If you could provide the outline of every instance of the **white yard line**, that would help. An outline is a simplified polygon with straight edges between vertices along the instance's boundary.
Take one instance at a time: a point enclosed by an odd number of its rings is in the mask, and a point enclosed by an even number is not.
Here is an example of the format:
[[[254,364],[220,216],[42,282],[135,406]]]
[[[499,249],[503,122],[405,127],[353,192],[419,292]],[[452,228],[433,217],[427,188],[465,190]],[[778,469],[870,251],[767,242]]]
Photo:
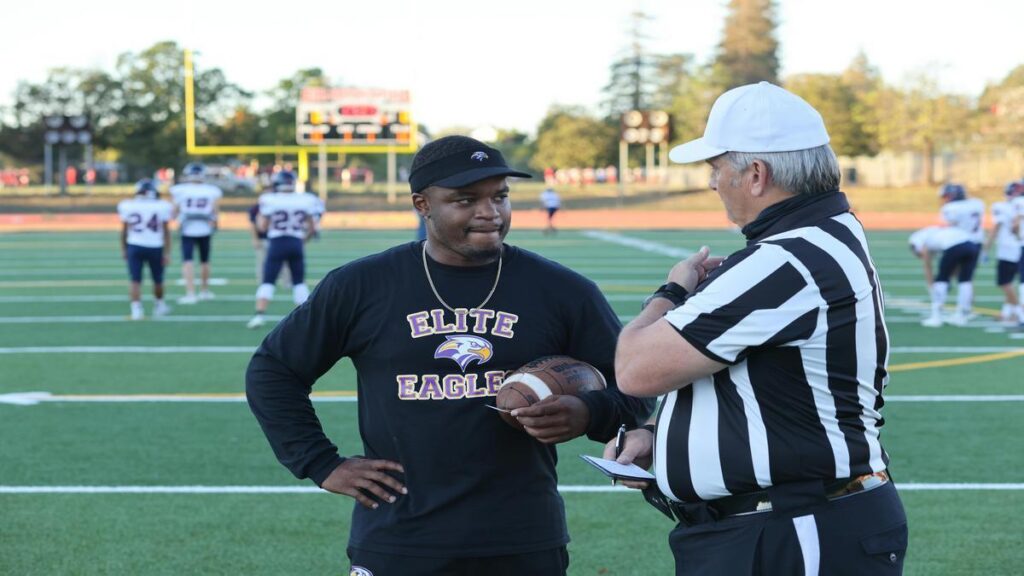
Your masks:
[[[204,394],[56,394],[41,391],[0,394],[0,404],[24,406],[32,406],[43,402],[48,403],[237,403],[246,401],[246,396],[240,393]],[[309,397],[316,402],[340,402],[347,403],[358,402],[354,392],[327,393],[314,393]]]
[[[672,258],[681,259],[687,258],[695,252],[660,243],[603,231],[590,230],[581,233],[586,237],[633,248],[646,252],[667,256]]]
[[[256,348],[248,346],[113,346],[42,346],[38,347],[0,347],[0,354],[153,354],[180,353],[253,353]]]
[[[1024,351],[1023,347],[985,346],[901,346],[890,348],[890,353],[921,354],[975,354],[1013,352]]]
[[[193,485],[171,486],[26,486],[9,485],[0,487],[0,494],[181,494],[330,494],[314,486],[211,486]],[[1024,490],[1024,483],[896,483],[897,489],[905,491],[1015,491]],[[636,494],[636,491],[620,486],[596,485],[558,485],[558,491],[565,493],[625,493]]]
[[[77,303],[128,302],[128,296],[125,294],[72,295],[50,296],[0,296],[0,304],[49,303]],[[226,295],[217,295],[210,304],[214,304],[219,301],[234,302],[254,302],[256,296],[252,295],[228,294]],[[292,298],[290,294],[284,294],[275,296],[274,301],[290,301]],[[152,296],[143,296],[143,301],[152,301]],[[174,302],[178,295],[168,297],[170,302]]]
[[[109,323],[136,322],[127,315],[105,315],[103,316],[44,316],[0,317],[0,324],[48,324],[71,323]],[[157,322],[195,322],[199,323],[222,322],[245,322],[253,317],[249,315],[172,315],[157,318],[147,317],[146,320]],[[264,316],[268,322],[275,322],[281,318],[280,316]]]
[[[884,398],[886,402],[1019,402],[1024,401],[1024,395],[886,395]]]

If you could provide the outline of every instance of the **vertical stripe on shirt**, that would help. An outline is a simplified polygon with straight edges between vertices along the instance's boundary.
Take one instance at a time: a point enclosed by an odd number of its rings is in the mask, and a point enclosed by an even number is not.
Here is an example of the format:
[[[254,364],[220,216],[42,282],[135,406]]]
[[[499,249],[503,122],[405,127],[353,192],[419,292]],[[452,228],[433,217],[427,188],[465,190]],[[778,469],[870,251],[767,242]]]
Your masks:
[[[752,466],[757,485],[762,488],[772,485],[771,478],[770,457],[767,433],[760,409],[748,372],[748,363],[743,363],[730,367],[728,371],[729,378],[735,386],[736,391],[742,402],[745,418]]]
[[[688,452],[690,463],[690,473],[696,493],[702,499],[711,499],[725,496],[730,494],[726,489],[722,471],[719,448],[718,403],[713,380],[709,378],[702,378],[690,386],[693,391],[693,409],[691,415]]]
[[[668,458],[671,438],[687,438],[689,434],[691,410],[693,402],[693,391],[691,385],[666,395],[656,429],[658,433],[656,444],[655,466],[659,487],[665,495],[676,500],[681,500],[695,493],[690,474],[689,459],[680,457]]]

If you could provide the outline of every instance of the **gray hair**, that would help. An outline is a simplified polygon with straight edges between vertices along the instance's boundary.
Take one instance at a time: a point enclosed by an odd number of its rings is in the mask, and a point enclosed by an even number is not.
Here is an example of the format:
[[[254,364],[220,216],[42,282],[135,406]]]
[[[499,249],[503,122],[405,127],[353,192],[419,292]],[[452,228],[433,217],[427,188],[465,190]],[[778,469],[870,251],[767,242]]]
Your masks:
[[[794,194],[806,194],[810,195],[836,191],[839,187],[841,176],[837,158],[828,143],[818,147],[796,151],[752,153],[744,152],[726,152],[725,158],[737,172],[742,172],[756,160],[760,160],[768,165],[770,180],[776,186]]]

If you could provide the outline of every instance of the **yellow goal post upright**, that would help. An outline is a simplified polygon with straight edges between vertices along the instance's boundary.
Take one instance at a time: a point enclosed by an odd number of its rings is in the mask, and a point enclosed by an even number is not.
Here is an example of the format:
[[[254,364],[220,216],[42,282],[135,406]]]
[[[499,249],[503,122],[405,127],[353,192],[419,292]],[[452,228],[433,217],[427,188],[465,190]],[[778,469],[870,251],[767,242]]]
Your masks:
[[[193,57],[192,49],[184,49],[185,121],[187,154],[195,156],[209,155],[280,154],[297,155],[298,179],[303,182],[309,181],[309,154],[318,153],[320,182],[319,193],[322,200],[326,202],[327,198],[326,189],[326,153],[347,154],[388,154],[388,202],[394,204],[396,183],[394,158],[396,154],[414,154],[418,148],[417,140],[418,128],[414,120],[408,118],[409,127],[407,140],[403,143],[373,143],[373,141],[345,144],[330,143],[322,141],[317,145],[285,144],[269,145],[197,145],[195,125],[195,85]],[[404,112],[406,117],[410,116],[408,112]]]

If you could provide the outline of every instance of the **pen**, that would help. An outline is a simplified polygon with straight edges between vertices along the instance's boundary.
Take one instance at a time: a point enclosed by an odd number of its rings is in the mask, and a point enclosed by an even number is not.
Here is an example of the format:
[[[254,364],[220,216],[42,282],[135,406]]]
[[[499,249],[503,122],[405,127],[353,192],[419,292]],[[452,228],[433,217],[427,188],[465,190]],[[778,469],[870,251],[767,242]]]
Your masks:
[[[616,436],[615,445],[615,455],[616,461],[621,454],[624,447],[626,434],[626,425],[622,424],[619,428]],[[616,479],[612,478],[612,483],[613,487],[616,483]]]

